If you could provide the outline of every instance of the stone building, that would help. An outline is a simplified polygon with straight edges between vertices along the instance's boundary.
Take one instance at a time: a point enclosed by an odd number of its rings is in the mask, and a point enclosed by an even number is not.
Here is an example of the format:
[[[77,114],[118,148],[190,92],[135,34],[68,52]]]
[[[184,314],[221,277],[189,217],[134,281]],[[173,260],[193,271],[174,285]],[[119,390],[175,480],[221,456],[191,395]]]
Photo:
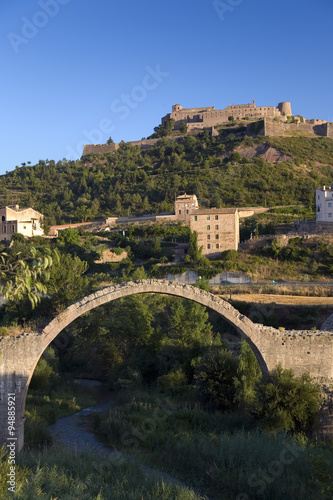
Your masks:
[[[316,222],[333,222],[333,184],[327,188],[324,184],[323,188],[316,189]]]
[[[181,195],[176,198],[175,205],[175,220],[190,221],[190,215],[191,211],[199,209],[198,200],[196,195],[190,195],[186,194]]]
[[[219,256],[220,253],[227,250],[238,250],[239,238],[239,213],[237,208],[214,208],[212,209],[199,209],[192,213],[190,217],[190,225],[191,231],[196,231],[198,234],[198,248],[202,247],[202,254],[210,257]]]
[[[281,120],[286,120],[288,116],[292,116],[291,105],[289,102],[280,102],[277,107],[272,106],[256,107],[254,99],[252,103],[241,105],[230,105],[221,110],[216,110],[215,107],[197,108],[184,108],[178,104],[172,106],[172,112],[162,118],[162,124],[171,119],[175,120],[174,128],[177,130],[182,122],[186,123],[188,127],[188,131],[195,129],[202,128],[211,127],[215,125],[227,122],[230,116],[236,119],[248,118],[249,120],[253,121],[259,118],[270,117],[274,118],[277,117]]]
[[[41,226],[42,225],[43,215],[37,211],[31,208],[24,209],[20,209],[18,205],[11,205],[11,206],[0,207],[0,217],[1,221],[0,236],[0,240],[10,240],[13,233],[20,233],[28,237],[40,235],[43,235],[43,230]]]

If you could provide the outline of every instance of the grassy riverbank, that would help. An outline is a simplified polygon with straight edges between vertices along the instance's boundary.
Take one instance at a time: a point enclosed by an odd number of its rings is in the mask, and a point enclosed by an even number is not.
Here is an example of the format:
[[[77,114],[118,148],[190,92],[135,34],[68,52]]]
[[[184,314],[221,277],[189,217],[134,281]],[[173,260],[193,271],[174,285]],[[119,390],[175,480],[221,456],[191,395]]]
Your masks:
[[[136,392],[132,394],[128,393],[119,398],[118,404],[102,415],[95,415],[93,423],[98,436],[106,443],[135,456],[149,465],[167,472],[216,499],[225,500],[234,499],[262,499],[283,498],[287,500],[304,499],[327,499],[332,497],[333,474],[331,466],[333,462],[333,448],[308,441],[304,436],[297,435],[293,437],[282,431],[271,435],[258,429],[256,421],[252,418],[238,413],[207,412],[186,401],[186,397],[172,398],[146,391]]]
[[[180,486],[163,480],[160,475],[146,472],[142,465],[134,463],[121,457],[114,459],[87,453],[79,453],[57,446],[46,448],[26,451],[18,456],[18,464],[16,468],[16,493],[7,492],[6,475],[10,467],[2,451],[0,458],[0,495],[2,499],[45,500],[142,500],[204,500],[185,486]]]
[[[25,414],[26,418],[25,429],[25,444],[28,446],[39,444],[51,443],[52,439],[49,429],[49,425],[54,423],[58,419],[71,415],[78,412],[82,409],[92,405],[95,401],[91,394],[86,392],[74,382],[62,380],[59,384],[46,395],[45,390],[39,389],[30,389],[27,398]]]

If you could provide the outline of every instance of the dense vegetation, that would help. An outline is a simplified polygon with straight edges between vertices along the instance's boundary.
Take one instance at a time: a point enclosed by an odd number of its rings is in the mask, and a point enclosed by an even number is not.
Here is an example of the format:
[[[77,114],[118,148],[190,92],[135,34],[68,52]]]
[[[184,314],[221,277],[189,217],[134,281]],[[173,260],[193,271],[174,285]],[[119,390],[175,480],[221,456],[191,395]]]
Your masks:
[[[1,205],[17,203],[26,206],[31,206],[45,214],[51,224],[72,221],[84,221],[104,218],[111,215],[129,215],[173,211],[175,196],[182,192],[195,193],[201,205],[208,207],[239,206],[268,206],[301,204],[308,207],[313,205],[315,188],[324,183],[332,183],[333,141],[328,138],[247,138],[239,138],[221,133],[218,137],[211,138],[207,130],[196,136],[187,136],[170,141],[165,137],[151,149],[143,151],[124,142],[116,153],[105,155],[93,155],[78,161],[41,161],[33,166],[23,164],[0,178],[0,190],[2,194]],[[253,148],[266,142],[289,154],[292,160],[278,163],[267,163],[259,155],[251,160],[240,155],[236,149],[247,146]]]
[[[203,494],[223,499],[332,498],[332,447],[310,440],[321,403],[320,389],[306,374],[299,378],[279,366],[269,377],[263,376],[252,350],[222,319],[198,304],[177,298],[146,294],[130,297],[110,303],[79,318],[65,330],[66,350],[55,344],[45,352],[34,373],[27,400],[26,444],[33,446],[18,458],[16,498],[156,499],[199,500]],[[288,208],[277,209],[266,218],[247,219],[242,231],[245,240],[252,234],[274,234],[276,224],[313,214],[313,193],[317,185],[331,182],[333,163],[333,141],[325,138],[237,138],[221,131],[220,136],[212,139],[207,131],[196,137],[187,136],[173,141],[165,138],[169,133],[168,127],[156,127],[155,134],[163,139],[155,147],[144,152],[123,143],[116,154],[92,157],[76,162],[40,161],[38,165],[20,167],[0,178],[3,204],[18,203],[32,206],[47,215],[49,223],[97,219],[112,215],[128,215],[172,210],[175,195],[183,191],[195,193],[203,206],[298,205]],[[333,246],[329,241],[293,239],[285,246],[272,237],[249,250],[224,252],[219,260],[211,261],[202,257],[188,228],[179,224],[126,226],[124,232],[113,231],[91,234],[69,229],[62,231],[57,240],[34,238],[27,242],[17,234],[10,245],[2,243],[0,268],[3,289],[10,299],[0,308],[0,335],[16,335],[23,328],[41,326],[74,301],[106,284],[195,270],[201,277],[195,285],[207,288],[207,279],[225,270],[247,272],[257,279],[295,278],[303,280],[329,277],[333,269]],[[97,378],[108,384],[117,393],[115,405],[106,413],[96,415],[90,422],[97,435],[108,445],[121,451],[117,455],[100,456],[69,452],[52,446],[48,426],[60,417],[77,411],[92,401],[72,382],[75,377]],[[292,160],[274,164],[265,162],[259,157],[250,160],[241,156],[236,148],[257,146],[266,141],[289,155]],[[268,307],[236,304],[242,312],[264,323],[282,327],[280,314]],[[190,243],[190,253],[184,263],[173,265],[175,241]],[[285,319],[292,327],[308,321],[313,312],[304,309]],[[147,465],[166,471],[190,486],[175,484],[151,472]],[[0,488],[5,491],[8,463],[2,450],[0,457]],[[102,261],[101,257],[110,251],[119,258],[119,262]],[[44,450],[33,448],[43,444],[50,446]]]

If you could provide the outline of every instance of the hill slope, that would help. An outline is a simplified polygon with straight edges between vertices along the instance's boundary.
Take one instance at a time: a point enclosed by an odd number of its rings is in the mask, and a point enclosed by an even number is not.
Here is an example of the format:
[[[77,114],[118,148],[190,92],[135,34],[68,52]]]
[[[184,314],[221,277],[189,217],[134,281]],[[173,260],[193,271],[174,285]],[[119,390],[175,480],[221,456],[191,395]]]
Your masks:
[[[164,138],[151,149],[144,151],[123,142],[118,152],[105,155],[91,155],[83,160],[73,161],[41,161],[35,166],[16,167],[14,171],[0,177],[1,205],[17,203],[23,206],[31,206],[48,216],[51,224],[67,221],[77,222],[101,218],[112,215],[130,215],[173,210],[175,196],[182,192],[195,193],[198,197],[201,206],[212,207],[304,204],[308,206],[314,203],[315,188],[325,183],[331,184],[333,177],[333,139],[319,137],[274,137],[240,138],[222,135],[212,138],[207,130],[195,137],[187,136],[171,141]]]

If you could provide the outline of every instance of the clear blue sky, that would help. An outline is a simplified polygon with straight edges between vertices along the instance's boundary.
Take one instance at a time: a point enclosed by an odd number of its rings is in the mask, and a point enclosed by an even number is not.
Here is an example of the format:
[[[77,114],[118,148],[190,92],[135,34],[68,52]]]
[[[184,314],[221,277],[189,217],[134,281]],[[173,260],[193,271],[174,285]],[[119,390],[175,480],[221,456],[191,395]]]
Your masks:
[[[0,174],[13,170],[15,166],[27,161],[73,159],[81,156],[83,144],[106,142],[110,135],[115,142],[141,139],[151,134],[163,115],[171,111],[171,106],[177,102],[185,107],[214,106],[219,109],[231,104],[248,103],[255,99],[258,106],[276,105],[281,101],[291,101],[294,114],[333,121],[332,96],[333,66],[332,62],[333,34],[332,26],[333,10],[332,0],[228,0],[216,2],[212,0],[125,1],[93,0],[6,0],[1,3],[0,29],[1,91],[1,141]]]

